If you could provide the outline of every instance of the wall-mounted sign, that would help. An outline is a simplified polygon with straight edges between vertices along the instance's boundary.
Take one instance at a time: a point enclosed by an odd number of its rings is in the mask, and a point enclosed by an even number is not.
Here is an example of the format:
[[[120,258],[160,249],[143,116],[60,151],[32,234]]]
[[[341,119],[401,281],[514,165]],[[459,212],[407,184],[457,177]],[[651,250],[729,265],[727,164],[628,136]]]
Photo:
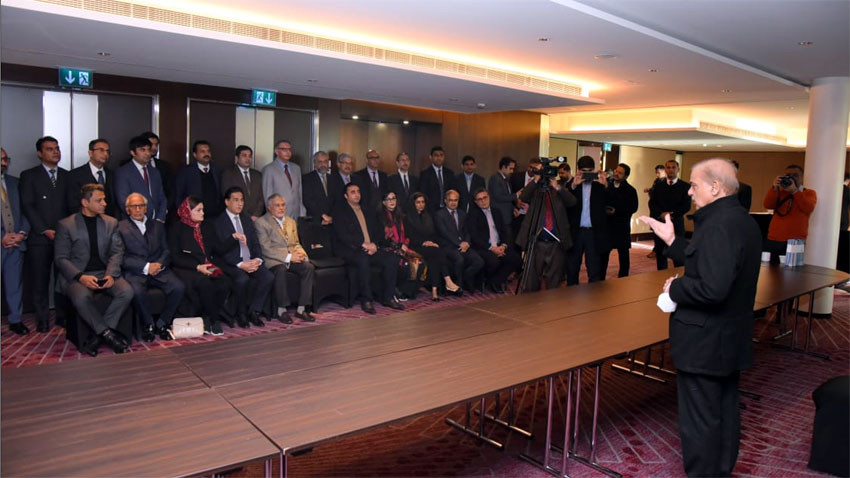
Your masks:
[[[91,70],[87,70],[71,68],[59,68],[59,86],[65,87],[82,88],[92,88],[94,82],[93,73]]]
[[[252,104],[259,106],[276,106],[276,92],[272,91],[262,90],[258,89],[254,89],[252,97]]]

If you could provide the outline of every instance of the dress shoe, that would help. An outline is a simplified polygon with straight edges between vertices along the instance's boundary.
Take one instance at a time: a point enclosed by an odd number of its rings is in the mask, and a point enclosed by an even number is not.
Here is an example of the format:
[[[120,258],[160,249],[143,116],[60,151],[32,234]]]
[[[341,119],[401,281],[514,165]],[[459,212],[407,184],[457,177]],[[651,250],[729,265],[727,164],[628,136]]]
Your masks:
[[[219,315],[219,317],[224,323],[228,325],[228,327],[233,328],[236,326],[236,321],[230,314],[225,312],[226,311],[222,311]]]
[[[504,294],[505,292],[501,285],[492,284],[488,284],[488,288],[492,293],[499,294]]]
[[[283,312],[278,318],[279,321],[284,324],[292,324],[293,322],[292,318],[288,312]]]
[[[237,323],[240,328],[248,328],[249,324],[248,320],[244,315],[240,315],[236,320]]]
[[[13,332],[19,335],[26,335],[30,332],[28,328],[21,322],[17,323],[10,323],[9,325],[9,329]]]
[[[103,343],[113,349],[114,352],[118,354],[129,352],[129,348],[122,338],[116,332],[111,329],[107,329],[100,336]]]
[[[217,322],[212,322],[209,326],[205,328],[205,333],[215,336],[219,336],[223,335],[223,332],[219,323]]]
[[[100,343],[99,337],[95,336],[82,346],[83,347],[81,351],[89,355],[89,356],[96,357],[98,354]]]
[[[155,328],[151,325],[145,327],[141,334],[141,339],[145,341],[146,342],[152,342],[155,338],[154,329]]]
[[[389,308],[396,310],[404,310],[404,306],[396,300],[392,298],[392,300],[386,302],[382,302],[382,305]]]
[[[306,322],[315,322],[315,318],[309,311],[305,309],[303,313],[296,312],[295,311],[294,316],[300,320]]]
[[[249,317],[249,321],[252,325],[260,327],[264,327],[265,325],[264,321],[262,320],[260,315],[259,312],[252,312]]]
[[[369,314],[375,314],[376,312],[372,302],[370,301],[365,301],[361,303],[361,309],[365,312]]]
[[[160,339],[161,340],[166,340],[164,341],[173,340],[173,338],[171,334],[168,326],[164,325],[161,327],[156,327],[155,332]]]
[[[441,300],[439,296],[432,296],[431,300],[433,301],[431,302],[440,302],[440,300]]]
[[[38,321],[36,329],[37,332],[41,333],[45,333],[50,331],[49,321]]]

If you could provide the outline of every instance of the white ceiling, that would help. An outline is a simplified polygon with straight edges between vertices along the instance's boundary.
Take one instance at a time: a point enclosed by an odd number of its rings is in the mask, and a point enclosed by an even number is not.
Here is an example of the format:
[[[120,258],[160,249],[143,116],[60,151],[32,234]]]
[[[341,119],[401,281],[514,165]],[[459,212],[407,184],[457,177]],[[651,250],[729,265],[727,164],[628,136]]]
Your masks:
[[[433,0],[425,2],[322,0],[241,0],[235,9],[232,0],[139,0],[135,2],[232,20],[303,32],[569,81],[588,86],[591,97],[605,100],[603,105],[577,98],[430,71],[235,36],[66,8],[31,0],[4,0],[0,12],[0,53],[4,62],[53,67],[60,65],[94,68],[97,72],[242,88],[267,88],[293,94],[342,99],[359,99],[466,112],[524,109],[554,112],[690,105],[776,124],[785,128],[805,128],[808,108],[806,85],[819,76],[850,76],[850,3],[846,0],[561,0]],[[615,60],[593,60],[596,54],[615,54]],[[112,53],[106,58],[96,56],[98,50]],[[798,46],[799,41],[815,42],[809,47]]]

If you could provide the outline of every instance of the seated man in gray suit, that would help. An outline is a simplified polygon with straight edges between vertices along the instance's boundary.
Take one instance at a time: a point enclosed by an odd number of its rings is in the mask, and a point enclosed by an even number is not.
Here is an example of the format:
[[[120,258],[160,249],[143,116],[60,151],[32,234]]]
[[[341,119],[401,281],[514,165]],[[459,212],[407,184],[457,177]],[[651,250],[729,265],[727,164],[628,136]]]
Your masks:
[[[315,268],[300,244],[295,221],[286,215],[287,202],[280,194],[274,194],[269,197],[267,204],[267,212],[257,220],[254,224],[260,244],[265,265],[274,273],[275,279],[274,284],[278,318],[282,322],[288,324],[293,322],[287,310],[290,300],[287,289],[287,270],[295,273],[300,278],[300,294],[298,299],[295,317],[303,321],[312,322],[316,320],[308,310],[312,303],[312,294]]]
[[[56,289],[69,297],[81,319],[91,327],[101,341],[118,353],[129,352],[129,342],[115,330],[121,317],[133,298],[132,286],[120,277],[124,248],[118,229],[118,220],[104,214],[106,205],[104,187],[98,184],[88,184],[82,188],[80,212],[72,214],[58,222],[55,239],[55,263],[59,273],[56,278]],[[113,298],[106,311],[102,314],[95,308],[94,293],[106,293]],[[96,357],[99,343],[89,344],[85,352]]]

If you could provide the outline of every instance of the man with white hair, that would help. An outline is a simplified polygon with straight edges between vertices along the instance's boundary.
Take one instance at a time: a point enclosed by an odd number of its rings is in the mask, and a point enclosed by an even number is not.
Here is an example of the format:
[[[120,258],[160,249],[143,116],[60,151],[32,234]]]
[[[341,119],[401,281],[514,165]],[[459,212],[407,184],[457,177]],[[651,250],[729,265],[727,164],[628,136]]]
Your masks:
[[[670,318],[670,350],[677,373],[679,427],[685,472],[690,476],[730,476],[737,458],[740,429],[738,405],[739,372],[752,364],[753,309],[760,264],[761,234],[757,224],[740,204],[737,197],[738,183],[734,166],[725,159],[710,159],[696,164],[692,171],[689,193],[697,208],[694,217],[695,230],[691,242],[677,235],[669,214],[664,217],[664,223],[646,216],[640,217],[667,246],[664,252],[667,256],[684,262],[685,270],[682,277],[670,277],[663,289],[677,306]]]

